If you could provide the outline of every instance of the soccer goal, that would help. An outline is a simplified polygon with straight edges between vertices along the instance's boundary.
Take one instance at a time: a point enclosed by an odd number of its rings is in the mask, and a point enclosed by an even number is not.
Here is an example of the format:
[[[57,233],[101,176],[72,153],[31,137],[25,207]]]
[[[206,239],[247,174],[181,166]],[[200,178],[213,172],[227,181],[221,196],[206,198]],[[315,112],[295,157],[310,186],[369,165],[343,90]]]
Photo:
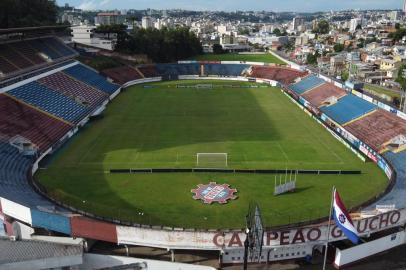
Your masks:
[[[206,168],[224,168],[228,166],[228,154],[226,153],[197,153],[196,156],[196,163],[197,167]]]

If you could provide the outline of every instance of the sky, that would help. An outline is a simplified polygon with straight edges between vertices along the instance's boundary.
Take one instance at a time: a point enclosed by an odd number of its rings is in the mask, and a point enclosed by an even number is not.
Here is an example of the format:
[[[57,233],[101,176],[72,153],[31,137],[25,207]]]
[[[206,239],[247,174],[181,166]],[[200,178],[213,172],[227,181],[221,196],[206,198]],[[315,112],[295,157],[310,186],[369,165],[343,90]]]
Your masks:
[[[336,10],[355,9],[402,9],[403,0],[282,0],[201,0],[57,0],[58,5],[63,5],[66,3],[77,8],[88,10],[101,9],[145,9],[149,8],[156,9],[171,9],[178,8],[190,10],[211,10],[216,11],[221,10],[225,11],[246,10],[259,10],[274,11],[278,12],[283,11],[308,12]]]

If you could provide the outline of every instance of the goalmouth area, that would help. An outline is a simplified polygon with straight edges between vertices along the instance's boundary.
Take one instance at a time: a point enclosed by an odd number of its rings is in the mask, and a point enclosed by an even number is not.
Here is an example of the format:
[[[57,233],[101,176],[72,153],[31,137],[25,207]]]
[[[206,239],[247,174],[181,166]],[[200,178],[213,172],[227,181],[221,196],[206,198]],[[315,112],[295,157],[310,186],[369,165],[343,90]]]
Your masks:
[[[300,109],[278,88],[248,82],[204,81],[195,80],[161,82],[139,85],[128,88],[109,105],[102,118],[89,123],[45,164],[35,177],[48,191],[50,196],[80,209],[97,215],[136,223],[201,229],[242,228],[245,222],[244,218],[250,201],[254,200],[260,205],[265,226],[276,226],[328,216],[331,186],[336,186],[348,207],[356,206],[371,198],[386,188],[387,178],[373,162],[363,162],[320,125]],[[344,170],[361,170],[361,175],[297,175],[296,192],[278,196],[273,195],[275,174],[163,173],[111,174],[110,169],[176,168],[196,168],[197,153],[226,153],[227,168],[240,169]],[[215,204],[207,205],[192,199],[191,189],[210,182],[225,183],[238,190],[238,198],[223,205]],[[195,85],[212,83],[212,88],[199,88]],[[215,162],[224,163],[224,156]]]

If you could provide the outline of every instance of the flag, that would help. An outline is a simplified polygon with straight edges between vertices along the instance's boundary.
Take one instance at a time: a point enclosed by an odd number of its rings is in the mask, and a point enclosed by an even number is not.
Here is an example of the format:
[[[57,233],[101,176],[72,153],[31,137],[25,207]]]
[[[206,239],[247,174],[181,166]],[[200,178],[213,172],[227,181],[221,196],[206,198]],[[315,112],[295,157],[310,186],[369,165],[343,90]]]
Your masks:
[[[334,189],[333,200],[333,216],[337,226],[340,228],[350,241],[351,240],[354,244],[358,244],[360,239],[359,239],[358,235],[351,218],[346,209],[342,201],[338,192]]]

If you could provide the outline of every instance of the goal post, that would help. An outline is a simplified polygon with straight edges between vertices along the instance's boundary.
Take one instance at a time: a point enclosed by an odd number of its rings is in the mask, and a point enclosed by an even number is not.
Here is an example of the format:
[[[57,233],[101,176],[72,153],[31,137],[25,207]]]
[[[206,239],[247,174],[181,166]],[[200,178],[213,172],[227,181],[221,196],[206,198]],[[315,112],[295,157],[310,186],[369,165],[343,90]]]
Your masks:
[[[197,153],[196,156],[196,165],[197,167],[208,168],[224,168],[228,167],[228,154],[226,153]]]

